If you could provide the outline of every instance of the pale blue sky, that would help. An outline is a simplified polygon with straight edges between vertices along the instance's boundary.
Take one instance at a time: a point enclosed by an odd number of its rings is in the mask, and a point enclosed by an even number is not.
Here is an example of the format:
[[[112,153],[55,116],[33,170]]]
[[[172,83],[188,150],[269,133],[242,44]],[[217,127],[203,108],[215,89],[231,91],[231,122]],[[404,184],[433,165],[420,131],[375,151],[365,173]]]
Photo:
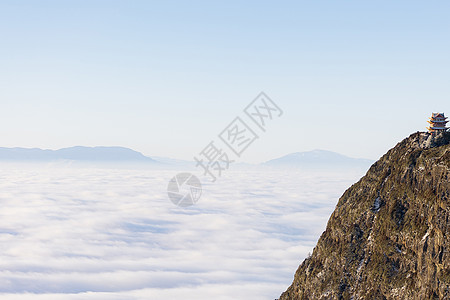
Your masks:
[[[376,159],[399,140],[418,130],[425,130],[427,117],[434,111],[443,111],[450,115],[449,97],[450,93],[450,3],[445,1],[223,1],[2,1],[0,5],[0,147],[38,147],[54,149],[76,145],[116,145],[129,147],[149,155],[191,159],[222,131],[260,91],[265,91],[284,111],[284,115],[269,126],[268,131],[245,152],[242,161],[259,162],[292,152],[319,148],[340,152],[346,155]]]

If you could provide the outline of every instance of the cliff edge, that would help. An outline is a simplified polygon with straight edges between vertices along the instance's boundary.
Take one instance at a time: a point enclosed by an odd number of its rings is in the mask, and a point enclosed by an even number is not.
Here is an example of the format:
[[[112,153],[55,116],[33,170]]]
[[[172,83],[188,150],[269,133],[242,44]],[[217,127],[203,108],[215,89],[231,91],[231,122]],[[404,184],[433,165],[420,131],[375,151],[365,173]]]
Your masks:
[[[343,194],[329,220],[326,229],[321,236],[311,256],[304,260],[298,268],[291,286],[281,295],[280,300],[309,299],[450,299],[450,247],[449,228],[450,206],[450,131],[433,137],[428,133],[417,132],[400,142],[371,166],[366,175],[353,185]]]

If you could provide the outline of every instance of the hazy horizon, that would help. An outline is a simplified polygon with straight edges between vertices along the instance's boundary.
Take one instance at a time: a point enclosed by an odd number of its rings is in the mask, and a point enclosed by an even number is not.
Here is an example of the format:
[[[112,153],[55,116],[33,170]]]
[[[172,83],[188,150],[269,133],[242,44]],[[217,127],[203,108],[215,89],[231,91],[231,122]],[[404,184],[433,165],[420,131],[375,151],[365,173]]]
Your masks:
[[[39,151],[46,152],[51,151],[52,153],[47,153],[47,156],[42,157],[42,159],[58,159],[58,153],[62,150],[72,150],[71,155],[78,154],[76,150],[80,150],[82,154],[86,154],[91,156],[96,154],[97,156],[102,153],[96,153],[96,150],[102,150],[106,155],[109,150],[116,155],[121,155],[124,157],[112,156],[109,160],[113,161],[116,159],[128,158],[133,159],[139,159],[142,157],[134,157],[137,155],[142,155],[146,158],[150,158],[156,161],[169,159],[175,161],[196,162],[193,160],[184,160],[174,157],[164,157],[152,155],[147,155],[133,149],[120,146],[87,146],[78,145],[70,147],[55,149],[31,147],[32,148],[14,147],[0,147],[0,150],[16,150]],[[266,161],[255,162],[250,164],[262,164],[281,159],[294,156],[299,154],[304,155],[319,155],[319,158],[326,159],[328,154],[336,155],[336,157],[348,158],[356,161],[359,160],[376,161],[367,158],[355,157],[351,157],[345,154],[331,151],[324,149],[311,149],[313,150],[299,152],[287,153],[281,156],[272,158]],[[10,159],[11,157],[6,157],[3,154],[0,159]],[[92,151],[92,153],[85,153],[85,150]],[[237,163],[249,163],[244,161],[240,161]],[[101,161],[106,158],[98,157]],[[25,154],[15,152],[11,154]],[[13,157],[15,159],[20,160],[21,158]],[[120,149],[120,153],[116,151]],[[27,156],[23,158],[29,159]],[[95,159],[95,156],[91,157]],[[82,156],[80,159],[84,159]]]
[[[399,141],[415,131],[424,131],[431,112],[442,111],[450,115],[449,96],[450,41],[442,37],[449,36],[450,22],[446,13],[450,8],[450,3],[443,1],[428,3],[417,1],[384,1],[373,3],[356,1],[323,4],[309,2],[287,1],[278,5],[263,1],[213,3],[208,1],[178,2],[134,1],[130,3],[118,1],[7,1],[0,2],[0,18],[2,41],[0,52],[2,109],[0,113],[0,133],[4,147],[64,148],[74,145],[120,145],[150,155],[190,159],[219,134],[263,90],[284,111],[258,139],[240,159],[250,162],[262,161],[289,153],[320,148],[356,157],[376,159]]]

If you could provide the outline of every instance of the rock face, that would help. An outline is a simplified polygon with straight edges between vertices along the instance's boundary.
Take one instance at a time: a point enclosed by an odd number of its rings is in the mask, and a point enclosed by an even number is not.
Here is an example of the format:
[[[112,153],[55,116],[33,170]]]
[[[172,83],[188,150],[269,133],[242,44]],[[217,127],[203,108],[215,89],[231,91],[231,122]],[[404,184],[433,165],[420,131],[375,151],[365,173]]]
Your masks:
[[[433,137],[429,134],[417,132],[399,143],[379,160],[373,164],[365,176],[347,190],[340,199],[328,222],[326,230],[321,236],[311,256],[304,260],[296,272],[292,285],[281,295],[280,300],[301,299],[450,299],[450,239],[449,235],[450,203],[450,132]]]

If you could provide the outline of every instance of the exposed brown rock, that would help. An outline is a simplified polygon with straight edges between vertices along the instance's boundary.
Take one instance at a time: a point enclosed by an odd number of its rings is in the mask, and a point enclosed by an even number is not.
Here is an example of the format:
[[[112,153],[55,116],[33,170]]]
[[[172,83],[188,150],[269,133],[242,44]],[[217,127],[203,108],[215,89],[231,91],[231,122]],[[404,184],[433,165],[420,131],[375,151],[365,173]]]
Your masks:
[[[328,222],[326,230],[321,236],[311,256],[303,261],[296,272],[292,285],[281,295],[280,300],[311,299],[450,299],[450,239],[449,234],[450,202],[450,133],[444,133],[434,137],[427,133],[417,132],[399,143],[371,167],[365,176],[347,190],[340,199]]]

